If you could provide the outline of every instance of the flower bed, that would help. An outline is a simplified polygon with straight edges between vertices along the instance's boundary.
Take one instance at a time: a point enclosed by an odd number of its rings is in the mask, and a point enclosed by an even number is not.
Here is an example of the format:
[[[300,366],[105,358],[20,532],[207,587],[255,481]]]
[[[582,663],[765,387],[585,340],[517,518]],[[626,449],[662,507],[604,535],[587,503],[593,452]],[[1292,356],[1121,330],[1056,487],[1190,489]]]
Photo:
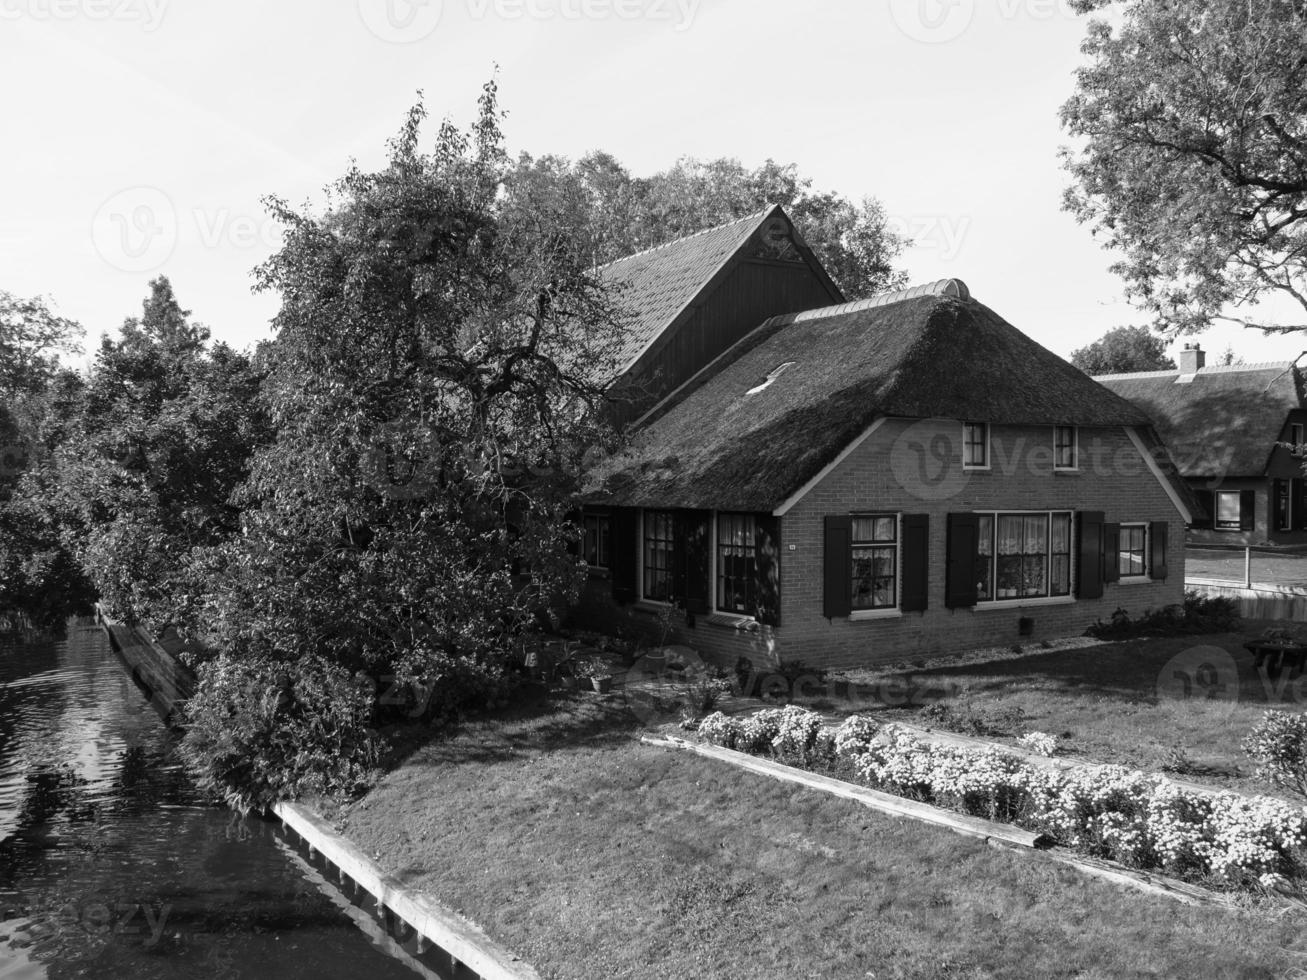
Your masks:
[[[819,771],[835,769],[872,788],[968,814],[1018,825],[1084,854],[1225,889],[1300,890],[1307,877],[1307,810],[1276,799],[1225,793],[1204,794],[1183,789],[1166,780],[1121,767],[1049,770],[994,747],[978,750],[926,743],[893,724],[881,729],[872,720],[854,715],[830,733],[819,714],[796,706],[764,710],[743,719],[716,713],[703,720],[698,733],[712,743]]]

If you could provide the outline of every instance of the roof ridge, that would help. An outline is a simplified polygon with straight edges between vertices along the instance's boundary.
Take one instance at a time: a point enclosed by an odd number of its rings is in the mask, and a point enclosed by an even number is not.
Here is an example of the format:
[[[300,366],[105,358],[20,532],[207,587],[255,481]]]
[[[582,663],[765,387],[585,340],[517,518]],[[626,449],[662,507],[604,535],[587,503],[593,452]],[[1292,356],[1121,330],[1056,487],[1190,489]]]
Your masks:
[[[1278,369],[1288,372],[1295,366],[1294,362],[1276,361],[1242,364],[1205,366],[1197,371],[1194,376],[1198,377],[1213,374],[1253,373]],[[1184,374],[1179,368],[1159,371],[1117,373],[1092,376],[1095,381],[1141,380],[1180,376]]]
[[[929,295],[947,296],[963,300],[971,299],[970,290],[961,279],[949,278],[884,293],[853,302],[770,318],[763,325],[782,326],[822,319],[870,309]]]
[[[762,210],[749,215],[739,217],[692,233],[610,261],[597,267],[601,270],[626,261],[653,253],[711,233],[719,231],[734,225],[759,220],[776,210],[780,205],[770,204]]]

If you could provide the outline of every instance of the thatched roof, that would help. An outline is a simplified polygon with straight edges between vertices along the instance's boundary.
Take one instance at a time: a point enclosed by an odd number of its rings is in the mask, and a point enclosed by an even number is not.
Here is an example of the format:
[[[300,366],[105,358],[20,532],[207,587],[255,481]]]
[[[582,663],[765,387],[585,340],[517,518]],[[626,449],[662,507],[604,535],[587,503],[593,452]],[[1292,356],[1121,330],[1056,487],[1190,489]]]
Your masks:
[[[1297,369],[1284,362],[1202,368],[1189,381],[1181,383],[1178,371],[1154,372],[1105,376],[1094,379],[1128,400],[1149,415],[1185,477],[1251,477],[1264,475],[1273,449],[1291,410],[1304,407],[1302,378]]]
[[[747,244],[780,219],[802,255],[828,285],[833,297],[842,295],[804,243],[782,208],[776,204],[754,214],[606,264],[597,271],[605,284],[615,290],[615,300],[629,312],[626,335],[618,359],[621,371],[627,371],[665,335],[678,320],[689,313],[697,301],[741,254]]]
[[[962,282],[949,281],[855,303],[770,320],[741,340],[659,407],[624,454],[607,461],[591,475],[592,500],[622,505],[772,510],[812,478],[879,417],[976,419],[997,424],[1108,426],[1149,426],[1147,416],[1029,338],[970,296]]]

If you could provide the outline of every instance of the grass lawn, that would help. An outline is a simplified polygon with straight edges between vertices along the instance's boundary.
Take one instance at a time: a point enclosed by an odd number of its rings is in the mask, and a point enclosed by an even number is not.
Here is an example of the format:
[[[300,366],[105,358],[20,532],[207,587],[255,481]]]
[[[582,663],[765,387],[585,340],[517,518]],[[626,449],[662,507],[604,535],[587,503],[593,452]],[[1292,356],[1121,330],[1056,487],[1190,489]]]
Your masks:
[[[1186,580],[1203,579],[1241,584],[1245,583],[1245,556],[1243,551],[1206,550],[1191,547],[1186,549],[1185,572]],[[1307,553],[1273,553],[1254,551],[1252,558],[1252,582],[1270,584],[1307,587]]]
[[[1241,750],[1242,739],[1270,706],[1300,710],[1307,701],[1307,678],[1285,672],[1273,678],[1253,669],[1253,656],[1242,647],[1245,641],[1260,634],[1269,622],[1247,622],[1240,633],[1130,641],[1048,652],[1033,648],[1022,657],[890,674],[861,672],[851,675],[870,690],[870,698],[800,698],[798,703],[839,714],[864,713],[879,720],[931,725],[919,715],[923,705],[944,697],[956,715],[974,718],[1011,739],[1025,731],[1042,731],[1062,736],[1059,753],[1155,771],[1175,761],[1177,750],[1194,768],[1176,775],[1246,792],[1268,792],[1268,787],[1252,778],[1253,766]],[[1190,678],[1190,697],[1184,697],[1184,674]],[[1217,698],[1204,697],[1214,686]]]
[[[918,823],[894,820],[853,804],[742,772],[714,761],[642,746],[632,738],[638,728],[619,697],[584,696],[518,709],[514,716],[478,723],[417,748],[363,800],[334,814],[343,831],[398,877],[460,910],[549,978],[716,978],[1071,977],[1094,978],[1177,976],[1254,977],[1298,975],[1307,960],[1302,917],[1190,908],[1116,889],[1033,855],[1018,855]]]

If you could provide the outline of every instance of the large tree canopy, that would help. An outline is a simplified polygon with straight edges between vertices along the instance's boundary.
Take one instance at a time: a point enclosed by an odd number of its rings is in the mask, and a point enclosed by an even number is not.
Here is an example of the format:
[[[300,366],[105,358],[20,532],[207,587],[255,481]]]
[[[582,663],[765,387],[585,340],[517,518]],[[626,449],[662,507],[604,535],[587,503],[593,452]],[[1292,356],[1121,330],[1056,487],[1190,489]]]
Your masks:
[[[40,298],[22,299],[0,289],[0,401],[42,392],[59,370],[61,354],[78,353],[78,341],[83,332],[80,325],[51,311],[46,301]]]
[[[857,203],[835,193],[813,191],[812,181],[800,174],[796,165],[769,161],[751,170],[732,157],[705,161],[687,157],[652,177],[635,177],[609,153],[594,152],[574,162],[556,156],[520,157],[508,177],[509,184],[534,197],[564,187],[586,216],[578,229],[591,260],[597,265],[758,212],[772,204],[783,205],[830,274],[850,298],[861,298],[902,286],[906,275],[892,266],[905,243],[892,227],[880,202],[867,197]]]
[[[1094,343],[1073,352],[1070,363],[1090,375],[1098,375],[1176,369],[1176,363],[1166,355],[1166,346],[1161,337],[1143,327],[1121,327],[1109,331]]]
[[[1307,330],[1307,5],[1294,0],[1074,0],[1081,13],[1115,6],[1123,16],[1116,27],[1094,19],[1082,49],[1090,62],[1077,73],[1077,92],[1062,108],[1062,121],[1079,144],[1063,154],[1075,185],[1067,192],[1066,206],[1124,255],[1113,269],[1125,279],[1128,296],[1155,316],[1158,328],[1183,333],[1201,332],[1219,318],[1274,331]],[[1287,297],[1303,309],[1297,324],[1273,324],[1245,308],[1272,296]]]

